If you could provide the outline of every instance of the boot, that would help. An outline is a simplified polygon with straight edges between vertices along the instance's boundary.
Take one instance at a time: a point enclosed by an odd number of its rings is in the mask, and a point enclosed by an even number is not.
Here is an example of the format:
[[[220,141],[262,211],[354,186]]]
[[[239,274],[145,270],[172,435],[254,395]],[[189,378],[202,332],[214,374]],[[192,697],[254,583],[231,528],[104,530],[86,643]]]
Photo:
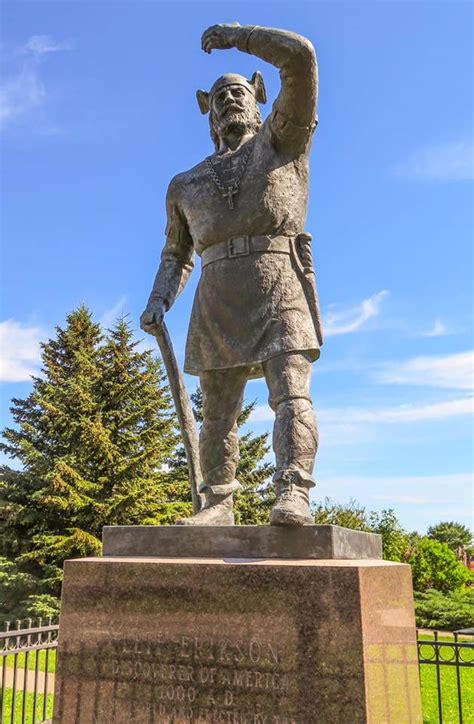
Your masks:
[[[235,521],[233,510],[233,491],[242,487],[235,481],[228,485],[206,486],[203,491],[205,498],[205,502],[201,510],[190,518],[185,518],[177,521],[177,525],[207,526],[230,525],[234,525]]]
[[[305,485],[299,474],[293,471],[286,471],[283,477],[274,482],[277,497],[277,501],[271,513],[270,524],[275,525],[299,526],[313,524],[313,519],[310,514],[309,503],[309,485]]]

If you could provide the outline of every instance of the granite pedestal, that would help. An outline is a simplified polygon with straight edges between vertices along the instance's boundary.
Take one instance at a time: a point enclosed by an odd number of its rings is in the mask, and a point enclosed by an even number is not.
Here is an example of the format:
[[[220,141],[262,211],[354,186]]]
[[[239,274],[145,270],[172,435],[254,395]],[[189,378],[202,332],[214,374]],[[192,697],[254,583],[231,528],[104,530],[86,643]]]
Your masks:
[[[422,722],[410,569],[406,565],[386,562],[379,559],[251,558],[238,555],[239,547],[234,542],[234,557],[178,557],[115,556],[66,562],[60,628],[54,723],[59,724],[112,724],[166,722],[197,722],[218,724],[372,724]],[[191,534],[179,527],[173,530],[177,538]]]
[[[334,525],[312,525],[288,528],[281,526],[250,525],[250,526],[106,526],[103,530],[104,556],[138,556],[222,558],[313,559],[382,559],[382,541],[380,535],[349,529]]]

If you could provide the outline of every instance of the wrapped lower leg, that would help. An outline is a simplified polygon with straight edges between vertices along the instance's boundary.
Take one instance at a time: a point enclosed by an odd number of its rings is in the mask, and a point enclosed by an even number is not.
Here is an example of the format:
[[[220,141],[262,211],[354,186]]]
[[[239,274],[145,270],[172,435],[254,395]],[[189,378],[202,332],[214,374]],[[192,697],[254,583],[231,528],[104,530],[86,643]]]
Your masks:
[[[200,511],[195,515],[190,518],[182,519],[177,522],[178,525],[234,525],[235,520],[233,510],[233,493],[241,488],[240,483],[235,480],[230,483],[209,486],[203,485],[200,492],[204,494],[205,501]]]

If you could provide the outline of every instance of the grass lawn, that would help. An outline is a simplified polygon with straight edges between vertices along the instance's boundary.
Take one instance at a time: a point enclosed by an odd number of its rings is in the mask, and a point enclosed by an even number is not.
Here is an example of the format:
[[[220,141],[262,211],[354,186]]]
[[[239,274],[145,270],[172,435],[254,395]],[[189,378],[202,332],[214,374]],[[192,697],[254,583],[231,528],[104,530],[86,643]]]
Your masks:
[[[435,665],[427,664],[422,664],[420,669],[421,675],[421,686],[424,724],[439,724],[438,710],[437,677]],[[440,665],[443,724],[459,724],[456,667]],[[463,659],[473,661],[473,668],[463,667],[460,668],[463,715],[463,724],[474,724],[474,654],[465,650],[463,654]],[[420,634],[419,638],[428,642],[433,640],[432,636]],[[432,649],[427,647],[426,651],[422,650],[422,654],[432,656]],[[439,636],[440,641],[452,641],[452,637]]]
[[[36,667],[36,656],[39,655],[38,663],[39,671],[45,672],[46,668],[46,650],[42,650],[38,652],[34,651],[30,652],[28,659],[28,670],[34,670]],[[48,673],[54,673],[56,668],[56,649],[49,649],[48,666]],[[21,669],[25,668],[25,654],[18,654],[18,668]],[[7,668],[14,668],[14,656],[12,655],[7,657]]]
[[[13,720],[11,715],[12,699],[12,689],[6,688],[4,694],[2,724],[21,724],[22,720],[22,714],[23,692],[17,692],[15,703],[15,714]],[[26,724],[32,724],[33,720],[33,693],[27,695],[26,706],[26,716],[25,718]],[[40,722],[44,721],[43,714],[44,694],[38,694],[36,698],[36,721]],[[51,719],[53,712],[53,693],[47,695],[46,719]]]

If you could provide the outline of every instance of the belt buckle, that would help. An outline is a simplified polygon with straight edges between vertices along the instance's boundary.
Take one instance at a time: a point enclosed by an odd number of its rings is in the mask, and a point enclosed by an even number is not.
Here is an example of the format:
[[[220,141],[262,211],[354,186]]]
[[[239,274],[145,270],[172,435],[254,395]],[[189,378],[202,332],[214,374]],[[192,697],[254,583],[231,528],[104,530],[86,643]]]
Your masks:
[[[228,253],[228,258],[233,258],[242,256],[246,256],[250,254],[250,238],[247,234],[246,236],[240,236],[231,238],[227,243],[228,247],[227,251]]]

